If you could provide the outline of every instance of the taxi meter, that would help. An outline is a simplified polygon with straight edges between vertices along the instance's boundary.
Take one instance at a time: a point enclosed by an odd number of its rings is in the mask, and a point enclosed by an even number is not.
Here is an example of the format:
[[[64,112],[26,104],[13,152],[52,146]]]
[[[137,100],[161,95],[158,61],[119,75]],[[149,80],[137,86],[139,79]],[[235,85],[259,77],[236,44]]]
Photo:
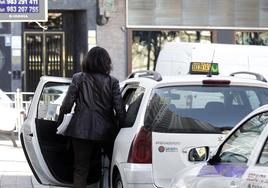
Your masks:
[[[35,22],[42,21],[47,21],[47,13],[48,11],[47,0],[0,0],[0,21],[3,22],[24,22],[37,21]]]

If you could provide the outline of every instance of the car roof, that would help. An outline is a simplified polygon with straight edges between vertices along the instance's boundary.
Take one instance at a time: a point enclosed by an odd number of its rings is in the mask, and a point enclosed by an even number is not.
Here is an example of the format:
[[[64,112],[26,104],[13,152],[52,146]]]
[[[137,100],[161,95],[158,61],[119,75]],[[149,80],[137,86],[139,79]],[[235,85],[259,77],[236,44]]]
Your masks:
[[[203,85],[202,82],[204,80],[228,80],[231,82],[230,85],[248,86],[257,87],[263,87],[268,88],[268,83],[254,79],[249,78],[245,78],[237,76],[230,76],[212,75],[210,78],[206,75],[193,75],[187,74],[189,75],[166,76],[163,76],[161,81],[157,81],[153,79],[150,77],[136,77],[127,79],[122,82],[123,83],[138,83],[142,86],[148,88],[160,87],[164,86],[173,85]],[[71,78],[60,77],[46,76],[42,76],[40,79],[41,82],[71,82]]]
[[[209,77],[205,75],[179,75],[177,76],[163,76],[161,81],[156,81],[151,78],[147,77],[136,77],[128,79],[123,82],[128,83],[140,83],[140,85],[151,88],[155,87],[159,87],[171,85],[202,85],[202,81],[205,80],[228,80],[231,82],[230,85],[249,86],[259,87],[263,87],[268,88],[268,83],[263,81],[255,80],[257,79],[246,78],[235,76],[226,76],[214,75],[210,77]]]
[[[71,78],[63,77],[48,76],[42,76],[41,78],[40,76],[40,81],[43,82],[71,82]]]

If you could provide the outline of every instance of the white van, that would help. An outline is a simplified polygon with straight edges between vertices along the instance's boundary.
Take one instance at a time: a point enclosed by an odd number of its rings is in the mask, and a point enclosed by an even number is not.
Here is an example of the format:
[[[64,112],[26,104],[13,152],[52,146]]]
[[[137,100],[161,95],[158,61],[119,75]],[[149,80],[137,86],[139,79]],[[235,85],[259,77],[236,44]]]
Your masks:
[[[171,75],[188,74],[191,61],[192,62],[196,62],[209,63],[213,61],[213,63],[218,63],[220,72],[218,72],[222,75],[228,75],[234,72],[241,71],[245,71],[256,72],[262,74],[268,80],[268,46],[241,45],[223,44],[196,43],[168,42],[164,47],[159,54],[156,66],[156,71],[158,71],[162,76],[167,75]]]

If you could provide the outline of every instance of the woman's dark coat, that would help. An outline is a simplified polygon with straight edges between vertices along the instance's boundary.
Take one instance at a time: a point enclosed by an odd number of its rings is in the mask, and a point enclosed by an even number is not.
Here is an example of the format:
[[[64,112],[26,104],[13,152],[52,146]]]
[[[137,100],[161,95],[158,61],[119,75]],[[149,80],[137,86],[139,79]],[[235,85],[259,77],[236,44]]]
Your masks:
[[[71,110],[75,102],[75,112],[67,129],[64,135],[78,138],[92,140],[109,140],[114,139],[116,134],[120,127],[123,127],[126,112],[121,95],[118,80],[110,75],[106,75],[97,73],[85,73],[81,72],[74,75],[71,83],[64,100],[60,109],[59,122],[61,122],[64,114],[71,112]],[[115,111],[119,125],[116,122],[114,112]]]

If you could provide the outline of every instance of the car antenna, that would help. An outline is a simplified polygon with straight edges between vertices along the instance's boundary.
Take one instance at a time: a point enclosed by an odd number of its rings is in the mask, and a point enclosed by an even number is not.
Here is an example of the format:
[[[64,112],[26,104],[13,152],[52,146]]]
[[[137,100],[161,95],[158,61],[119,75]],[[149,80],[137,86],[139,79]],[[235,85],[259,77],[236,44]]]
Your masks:
[[[211,64],[210,62],[211,65],[208,72],[207,77],[211,77],[212,75],[212,69],[213,61],[215,53],[215,49],[214,48]]]

